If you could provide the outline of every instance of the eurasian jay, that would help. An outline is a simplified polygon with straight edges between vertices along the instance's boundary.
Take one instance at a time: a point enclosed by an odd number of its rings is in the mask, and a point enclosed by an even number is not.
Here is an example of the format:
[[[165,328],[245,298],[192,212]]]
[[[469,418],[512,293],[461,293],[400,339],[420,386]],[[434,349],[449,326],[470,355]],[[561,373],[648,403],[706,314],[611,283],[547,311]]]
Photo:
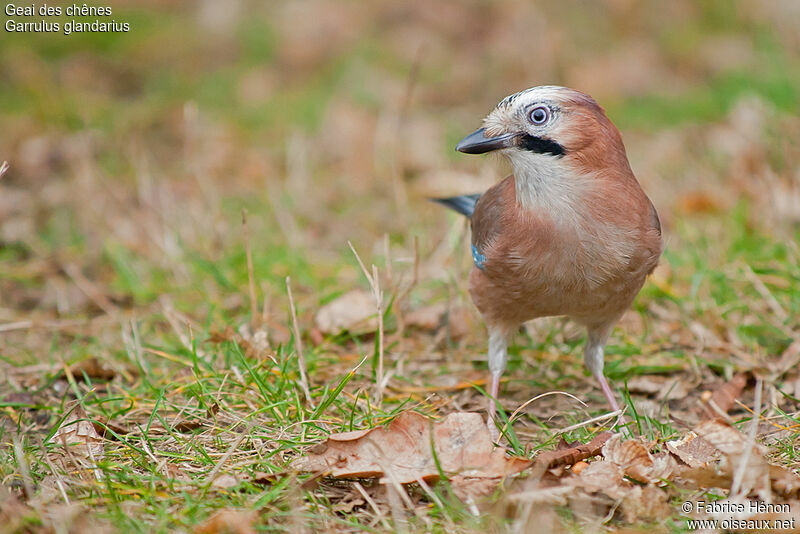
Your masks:
[[[489,426],[495,439],[498,435],[494,419],[500,379],[505,368],[509,338],[528,320],[548,316],[567,316],[588,329],[584,354],[585,365],[595,377],[614,412],[620,408],[603,372],[605,343],[614,327],[658,263],[663,248],[660,221],[655,208],[638,183],[630,167],[620,133],[593,98],[576,90],[555,86],[534,87],[504,98],[484,120],[484,127],[463,138],[455,149],[468,155],[499,151],[509,158],[514,173],[481,194],[435,199],[471,219],[473,267],[469,275],[469,294],[488,327],[488,363],[490,374]]]

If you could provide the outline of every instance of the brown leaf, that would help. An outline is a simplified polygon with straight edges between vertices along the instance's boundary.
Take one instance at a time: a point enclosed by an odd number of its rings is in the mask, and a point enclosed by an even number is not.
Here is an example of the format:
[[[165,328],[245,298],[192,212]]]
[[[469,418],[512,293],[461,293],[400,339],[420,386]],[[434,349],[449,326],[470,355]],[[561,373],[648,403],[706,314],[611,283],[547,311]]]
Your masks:
[[[237,486],[240,484],[240,480],[235,476],[228,473],[224,473],[214,478],[211,484],[211,487],[216,490],[226,490]]]
[[[17,532],[21,531],[21,527],[28,521],[28,516],[32,514],[32,509],[27,505],[21,501],[4,485],[0,485],[0,524],[5,532]]]
[[[173,426],[172,430],[178,432],[189,432],[206,426],[208,422],[199,420],[190,420],[186,419],[178,422]],[[218,413],[220,408],[218,404],[215,401],[206,411],[206,417],[210,420]]]
[[[197,534],[255,534],[254,524],[258,518],[258,513],[253,510],[243,510],[228,508],[219,510],[212,515],[204,522],[196,527],[193,531]]]
[[[800,488],[800,477],[782,466],[770,465],[766,459],[767,448],[757,443],[751,444],[749,440],[735,428],[720,420],[702,422],[695,430],[696,433],[721,452],[728,458],[728,463],[722,466],[727,472],[728,476],[734,477],[738,473],[741,465],[746,460],[746,465],[742,471],[741,489],[745,493],[751,491],[764,499],[770,499],[774,493],[788,496],[796,494]]]
[[[715,448],[707,441],[699,436],[694,432],[690,432],[681,438],[676,440],[666,442],[666,447],[675,457],[688,466],[694,468],[704,467],[719,459],[720,455],[719,451]]]
[[[627,384],[628,390],[633,393],[642,393],[654,396],[659,399],[663,399],[668,398],[672,400],[682,399],[686,397],[691,389],[691,384],[685,377],[675,376],[651,375],[642,375],[630,378]]]
[[[317,313],[315,319],[316,326],[322,333],[332,335],[338,334],[343,331],[349,331],[357,334],[361,334],[373,331],[377,328],[377,310],[374,296],[362,289],[356,289],[344,294],[323,306]]]
[[[318,445],[306,456],[295,460],[294,467],[303,471],[330,471],[333,476],[339,478],[381,477],[382,484],[388,482],[390,476],[400,483],[412,483],[420,479],[428,481],[438,479],[439,473],[431,448],[431,430],[437,458],[443,472],[447,474],[457,474],[466,479],[485,478],[500,478],[518,472],[531,464],[527,459],[507,456],[504,449],[493,445],[487,428],[480,414],[459,412],[450,414],[444,419],[434,422],[416,412],[406,411],[394,419],[389,426],[331,435],[324,443]]]
[[[720,412],[725,415],[734,405],[736,400],[740,397],[747,382],[747,377],[746,373],[738,373],[733,378],[716,389],[708,402],[704,407],[704,419],[708,420],[720,417]]]
[[[624,474],[637,481],[649,483],[656,483],[664,479],[668,479],[675,469],[676,465],[672,457],[666,453],[654,454],[650,452],[651,444],[646,444],[639,440],[632,439],[622,442],[619,434],[612,437],[603,447],[603,455],[606,460],[619,466],[623,470]]]
[[[535,471],[540,473],[548,469],[563,465],[572,465],[587,458],[600,454],[604,445],[613,435],[608,432],[603,432],[594,437],[588,444],[568,444],[562,440],[563,445],[559,443],[559,449],[555,451],[548,451],[538,454],[534,461]]]
[[[103,457],[104,453],[103,439],[96,431],[92,422],[87,420],[87,416],[82,406],[77,405],[63,421],[49,441],[67,448],[70,455],[85,458],[90,458],[95,461]]]
[[[178,432],[185,433],[193,431],[203,427],[206,425],[202,422],[195,420],[183,420],[176,423],[172,428],[173,431]]]
[[[354,508],[365,505],[365,501],[359,497],[345,499],[335,504],[331,509],[334,513],[348,514],[352,512]]]
[[[745,451],[747,444],[747,438],[731,425],[721,420],[703,421],[694,431],[697,435],[701,437],[712,446],[724,454],[729,455],[737,455],[741,454]],[[754,445],[755,448],[760,449],[760,445]]]
[[[597,461],[589,464],[578,476],[577,480],[573,481],[573,484],[588,492],[602,492],[615,500],[622,498],[627,492],[629,483],[624,480],[624,474],[622,469],[617,463],[606,461]]]
[[[109,381],[117,376],[117,372],[105,363],[95,357],[93,357],[73,364],[69,367],[70,373],[74,376],[76,380],[84,380],[84,376],[94,380]]]
[[[785,497],[792,496],[797,497],[800,493],[800,478],[797,474],[783,466],[769,465],[769,472],[773,490]]]
[[[645,520],[659,520],[670,516],[674,511],[668,501],[668,496],[667,492],[653,485],[641,486],[633,485],[628,492],[623,498],[621,507],[624,520],[630,523],[639,523]]]
[[[98,420],[91,422],[96,432],[105,439],[113,440],[118,438],[115,436],[120,436],[128,434],[131,430],[129,428],[123,427],[109,420],[105,420],[104,418],[98,418]]]
[[[692,490],[699,489],[724,488],[725,489],[729,488],[731,484],[731,476],[730,469],[719,469],[717,465],[711,465],[702,467],[686,467],[679,470],[675,482],[678,487],[682,486]]]
[[[278,481],[283,477],[284,477],[289,473],[285,472],[269,473],[258,471],[253,476],[251,480],[250,480],[253,484],[265,486],[273,484]]]

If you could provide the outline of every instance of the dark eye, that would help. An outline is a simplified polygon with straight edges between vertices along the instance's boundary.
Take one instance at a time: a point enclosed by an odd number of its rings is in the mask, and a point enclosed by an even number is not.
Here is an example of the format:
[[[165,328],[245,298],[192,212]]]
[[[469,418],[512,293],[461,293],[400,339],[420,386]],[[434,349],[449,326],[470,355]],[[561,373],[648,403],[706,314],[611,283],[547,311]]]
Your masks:
[[[548,108],[544,106],[539,106],[532,109],[529,113],[529,119],[532,124],[537,125],[541,125],[547,122],[550,116],[550,112]]]

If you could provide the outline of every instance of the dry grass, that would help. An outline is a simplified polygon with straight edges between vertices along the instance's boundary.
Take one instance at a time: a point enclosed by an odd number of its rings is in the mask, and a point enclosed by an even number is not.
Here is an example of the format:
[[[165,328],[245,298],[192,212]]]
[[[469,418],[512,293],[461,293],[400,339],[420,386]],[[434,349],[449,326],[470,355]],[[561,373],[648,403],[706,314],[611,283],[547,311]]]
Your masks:
[[[484,408],[485,332],[464,290],[469,266],[466,223],[426,201],[427,196],[481,191],[501,176],[502,162],[452,155],[452,146],[500,97],[530,84],[561,83],[592,92],[622,129],[633,169],[659,209],[668,239],[664,260],[610,340],[607,371],[632,417],[626,433],[663,443],[698,425],[712,392],[741,371],[749,381],[725,416],[768,449],[769,460],[793,470],[798,467],[800,260],[800,140],[797,16],[789,4],[708,2],[498,3],[357,3],[311,0],[266,6],[254,3],[140,4],[120,2],[117,13],[133,25],[126,36],[0,35],[0,160],[11,164],[0,181],[0,531],[222,531],[225,524],[239,530],[526,530],[534,507],[525,476],[502,486],[490,497],[461,498],[445,484],[398,487],[367,480],[350,483],[295,472],[289,463],[331,433],[381,425],[406,408],[435,416]],[[575,326],[556,318],[528,325],[516,338],[502,394],[510,448],[523,455],[554,448],[560,437],[586,442],[601,431],[605,401],[581,366],[581,335]],[[603,504],[536,506],[537,524],[576,529],[685,528],[677,503],[700,493],[667,486],[667,514],[633,517]],[[341,334],[325,332],[313,319],[320,309],[356,288],[369,294],[367,318]],[[66,433],[80,444],[64,448],[58,439]]]

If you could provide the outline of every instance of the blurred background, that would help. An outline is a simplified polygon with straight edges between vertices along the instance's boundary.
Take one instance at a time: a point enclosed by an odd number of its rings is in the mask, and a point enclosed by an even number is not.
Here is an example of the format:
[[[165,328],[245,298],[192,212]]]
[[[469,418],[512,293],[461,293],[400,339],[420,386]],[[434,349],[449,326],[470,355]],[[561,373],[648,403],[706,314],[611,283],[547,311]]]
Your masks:
[[[0,186],[0,349],[6,361],[17,363],[121,354],[118,314],[137,318],[150,345],[180,345],[166,321],[174,311],[206,332],[240,326],[249,315],[247,263],[240,212],[247,210],[259,308],[276,322],[267,329],[270,338],[288,340],[285,276],[291,275],[304,329],[322,304],[366,283],[346,243],[350,240],[366,262],[379,264],[388,284],[411,279],[416,249],[418,276],[406,310],[437,302],[469,302],[464,290],[470,259],[465,243],[466,222],[427,201],[428,196],[481,192],[508,172],[502,159],[459,155],[452,148],[503,96],[536,84],[564,84],[595,96],[622,132],[634,172],[659,209],[668,247],[662,267],[639,301],[639,310],[690,298],[693,317],[725,316],[727,326],[771,304],[735,304],[744,294],[760,298],[760,288],[716,294],[738,258],[785,293],[797,279],[797,231],[800,220],[800,118],[800,3],[793,0],[733,1],[633,1],[388,1],[302,0],[281,2],[136,0],[111,2],[114,20],[131,24],[128,33],[37,34],[0,32],[0,158],[12,164]],[[470,310],[466,330],[477,359],[485,341],[478,318]],[[779,298],[784,315],[797,312],[797,299]],[[763,340],[781,326],[748,334]]]

